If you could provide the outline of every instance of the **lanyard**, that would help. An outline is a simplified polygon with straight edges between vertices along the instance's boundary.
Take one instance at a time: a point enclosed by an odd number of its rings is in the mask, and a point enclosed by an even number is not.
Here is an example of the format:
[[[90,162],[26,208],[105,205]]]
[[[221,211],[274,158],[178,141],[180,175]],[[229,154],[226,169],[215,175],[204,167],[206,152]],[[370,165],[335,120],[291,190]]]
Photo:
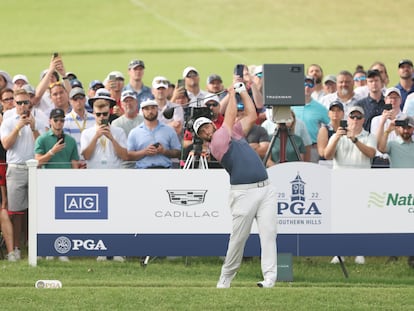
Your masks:
[[[72,111],[71,114],[74,120],[74,121],[79,129],[81,133],[82,133],[82,132],[86,127],[86,121],[87,117],[85,116],[83,120],[83,123],[82,128],[80,125],[78,121],[77,120],[76,114]]]

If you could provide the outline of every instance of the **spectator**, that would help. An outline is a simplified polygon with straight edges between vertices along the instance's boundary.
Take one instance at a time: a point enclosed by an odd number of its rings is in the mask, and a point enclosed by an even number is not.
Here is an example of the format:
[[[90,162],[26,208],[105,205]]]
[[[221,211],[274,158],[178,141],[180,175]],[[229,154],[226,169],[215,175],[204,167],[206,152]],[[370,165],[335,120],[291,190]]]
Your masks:
[[[205,96],[207,92],[204,91],[200,89],[200,87],[199,83],[200,79],[199,74],[196,68],[192,67],[186,67],[183,72],[183,78],[185,81],[185,89],[186,89],[190,99],[190,106],[195,107],[200,107],[201,103]]]
[[[328,114],[330,120],[329,124],[326,124],[320,128],[318,132],[317,143],[318,153],[320,157],[319,164],[322,161],[329,161],[328,163],[322,162],[330,167],[331,165],[330,160],[326,160],[324,157],[326,147],[331,136],[337,131],[340,126],[340,122],[344,117],[344,110],[343,105],[340,101],[336,101],[332,103],[331,102]]]
[[[390,168],[414,168],[414,145],[412,137],[414,132],[414,121],[413,117],[400,116],[398,124],[397,120],[390,121],[386,130],[382,127],[378,127],[378,150],[388,154],[390,159]],[[408,265],[414,269],[414,256],[408,256]],[[390,141],[388,138],[389,133],[394,132],[398,135],[396,139]],[[399,257],[391,256],[390,260],[395,260]]]
[[[301,137],[295,134],[295,127],[296,119],[295,115],[293,111],[291,111],[291,118],[285,125],[288,132],[289,137],[287,140],[285,148],[285,156],[286,162],[299,161],[304,161],[306,150],[305,145]],[[266,166],[269,167],[275,165],[276,163],[280,163],[280,154],[281,148],[280,135],[274,141],[271,151],[270,156],[267,160]],[[299,154],[295,152],[298,150]],[[280,126],[280,124],[277,125]]]
[[[366,86],[367,84],[367,73],[363,68],[363,66],[359,65],[358,65],[353,75],[354,84],[354,88]]]
[[[311,64],[308,68],[307,72],[307,76],[313,77],[315,85],[314,89],[311,95],[312,98],[316,101],[320,102],[322,97],[326,94],[323,87],[323,71],[321,66],[317,64]]]
[[[97,90],[94,97],[88,99],[88,105],[93,108],[94,102],[99,99],[101,99],[107,101],[111,109],[110,108],[110,112],[109,123],[110,123],[118,117],[117,115],[112,113],[112,109],[116,104],[116,102],[114,98],[112,98],[110,93],[106,88],[102,88]]]
[[[312,98],[311,95],[313,91],[315,83],[314,79],[310,76],[306,76],[304,84],[305,86],[305,106],[292,106],[292,110],[295,114],[297,119],[302,120],[305,124],[312,141],[312,146],[310,158],[310,161],[316,163],[319,161],[319,156],[317,148],[317,137],[319,129],[323,124],[328,124],[330,121],[328,115],[328,110],[319,103]]]
[[[168,101],[167,97],[168,85],[168,80],[164,77],[158,76],[153,78],[152,85],[152,92],[154,96],[154,100],[157,102],[159,111],[158,112],[158,120],[163,123],[172,127],[175,131],[178,137],[182,137],[183,132],[184,116],[183,108],[179,105]],[[171,119],[167,119],[163,114],[165,110],[170,108],[174,108],[173,115]]]
[[[3,146],[7,151],[7,161],[8,165],[7,172],[7,190],[9,211],[11,212],[13,221],[14,249],[15,256],[18,261],[21,257],[20,245],[22,238],[22,229],[28,206],[28,170],[26,164],[27,160],[33,159],[34,155],[34,141],[39,135],[34,118],[30,113],[29,107],[30,105],[30,100],[29,96],[25,90],[19,89],[14,93],[14,99],[17,113],[16,117],[11,117],[3,121],[0,128],[0,135]]]
[[[144,119],[143,116],[138,114],[138,106],[136,96],[134,92],[127,90],[122,92],[121,103],[125,112],[122,116],[116,119],[112,123],[112,125],[123,129],[127,137],[132,129],[133,129],[142,123]],[[123,161],[123,167],[128,168],[135,168],[135,162],[131,161]]]
[[[18,74],[14,76],[12,80],[13,86],[13,90],[16,90],[22,88],[23,85],[29,84],[29,80],[28,79],[25,75],[21,74]]]
[[[136,95],[138,104],[138,110],[140,107],[140,103],[149,99],[154,99],[150,88],[144,85],[143,80],[144,75],[145,71],[145,65],[143,61],[135,59],[131,60],[128,66],[129,83],[124,87],[124,91],[125,90],[133,91]]]
[[[336,84],[337,83],[335,75],[327,75],[323,80],[323,90],[324,94],[322,97],[325,95],[334,93],[337,91]]]
[[[172,127],[166,125],[158,120],[158,103],[154,100],[149,100],[142,103],[141,104],[142,113],[144,118],[144,122],[130,132],[128,139],[128,153],[130,160],[136,161],[135,168],[145,169],[146,168],[171,168],[172,164],[172,158],[180,158],[181,146],[178,137]]]
[[[263,76],[263,67],[264,66],[260,65],[255,67],[253,71],[252,80],[254,84],[255,84],[262,95],[263,95],[263,81],[264,83]]]
[[[0,70],[0,91],[4,89],[5,88],[13,89],[13,85],[12,80],[10,76],[7,72]]]
[[[368,70],[367,75],[367,85],[369,92],[368,96],[358,101],[357,104],[363,107],[365,114],[364,130],[370,131],[371,126],[371,122],[374,117],[380,115],[384,108],[385,103],[383,94],[382,93],[382,89],[383,83],[379,71],[375,70]]]
[[[115,104],[111,109],[111,115],[115,115],[117,117],[121,116],[124,112],[122,109],[121,104],[121,94],[124,87],[124,81],[125,79],[123,74],[119,71],[111,71],[107,76],[103,83],[104,83],[105,87],[110,93],[110,97],[114,100],[115,100]]]
[[[95,126],[89,127],[82,131],[81,136],[81,154],[87,162],[88,169],[103,168],[121,168],[122,161],[127,160],[126,139],[125,132],[120,128],[108,124],[110,111],[110,105],[108,101],[103,99],[98,99],[93,102],[93,109],[95,117]]]
[[[12,89],[8,88],[3,88],[0,92],[1,105],[2,109],[1,110],[3,114],[6,111],[14,108],[14,92]]]
[[[52,107],[61,109],[66,112],[64,113],[68,113],[71,111],[71,107],[69,101],[69,96],[68,92],[63,83],[59,82],[52,83],[49,87],[50,97],[54,106]]]
[[[377,142],[376,137],[363,129],[364,115],[364,111],[362,107],[358,106],[354,106],[349,109],[349,114],[347,120],[348,125],[347,128],[339,127],[329,140],[327,147],[325,148],[324,157],[328,160],[333,159],[333,169],[348,168],[371,168],[371,159],[376,155],[376,146]],[[355,256],[355,263],[360,264],[364,264],[365,260],[364,256]],[[339,261],[338,257],[334,257],[330,263],[338,263]]]
[[[343,70],[336,76],[337,82],[337,91],[334,93],[325,95],[321,100],[321,104],[323,104],[328,110],[330,103],[336,101],[340,101],[344,107],[345,117],[347,117],[349,108],[356,104],[359,99],[361,99],[361,96],[354,93],[354,86],[353,75],[349,71]]]
[[[81,154],[81,149],[80,145],[81,137],[82,132],[87,128],[93,127],[95,123],[94,115],[86,111],[85,107],[86,99],[85,93],[83,89],[79,88],[75,88],[70,91],[70,101],[72,108],[71,112],[65,115],[65,121],[63,125],[63,132],[71,136],[75,141],[77,146],[78,154]],[[85,168],[86,164],[85,160],[82,155],[79,163],[81,168]]]
[[[224,87],[222,79],[220,75],[216,74],[212,74],[208,76],[207,81],[207,92],[218,95],[218,96],[220,100],[224,98],[227,93],[227,91]]]
[[[87,95],[89,99],[95,97],[96,91],[99,89],[104,88],[104,84],[99,80],[92,80],[89,84],[88,93]]]
[[[399,62],[398,67],[398,73],[400,78],[399,82],[395,87],[399,89],[401,94],[401,102],[400,106],[401,110],[403,110],[406,99],[408,95],[414,92],[414,83],[412,79],[414,73],[412,61],[408,59],[404,59]]]

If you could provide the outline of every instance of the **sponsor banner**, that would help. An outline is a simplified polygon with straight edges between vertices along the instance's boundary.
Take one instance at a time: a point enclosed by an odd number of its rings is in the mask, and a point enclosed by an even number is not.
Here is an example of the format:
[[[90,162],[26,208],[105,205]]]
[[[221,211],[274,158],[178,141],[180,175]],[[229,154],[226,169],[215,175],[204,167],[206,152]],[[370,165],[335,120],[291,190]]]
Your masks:
[[[117,255],[124,256],[224,256],[226,252],[229,236],[228,234],[143,234],[139,235],[127,234],[38,234],[38,256],[113,256]],[[290,253],[296,256],[334,256],[339,254],[353,256],[359,255],[374,256],[406,256],[414,254],[414,233],[409,234],[279,234],[277,240],[278,253]],[[260,256],[260,246],[258,234],[252,234],[247,241],[244,256]]]

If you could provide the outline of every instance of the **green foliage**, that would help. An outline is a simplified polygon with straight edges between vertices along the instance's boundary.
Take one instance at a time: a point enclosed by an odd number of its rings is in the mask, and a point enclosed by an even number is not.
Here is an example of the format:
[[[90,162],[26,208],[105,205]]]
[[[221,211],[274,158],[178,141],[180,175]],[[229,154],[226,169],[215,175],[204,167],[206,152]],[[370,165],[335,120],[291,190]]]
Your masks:
[[[414,303],[414,269],[409,268],[404,257],[395,262],[386,265],[386,257],[368,257],[365,265],[354,265],[351,256],[347,258],[346,266],[349,273],[349,279],[344,278],[340,267],[329,263],[330,257],[294,258],[294,283],[277,283],[274,289],[259,289],[255,283],[261,279],[260,264],[258,257],[244,262],[230,289],[220,290],[215,288],[222,262],[218,257],[179,257],[173,260],[154,258],[145,269],[136,258],[128,258],[126,263],[110,262],[97,262],[95,258],[74,258],[68,263],[40,260],[37,267],[29,267],[26,261],[15,263],[2,262],[0,266],[2,277],[0,288],[3,300],[3,309],[8,310],[22,309],[33,310],[135,310],[144,308],[150,310],[303,310],[411,310]],[[59,279],[63,285],[63,289],[35,289],[34,285],[37,279]]]

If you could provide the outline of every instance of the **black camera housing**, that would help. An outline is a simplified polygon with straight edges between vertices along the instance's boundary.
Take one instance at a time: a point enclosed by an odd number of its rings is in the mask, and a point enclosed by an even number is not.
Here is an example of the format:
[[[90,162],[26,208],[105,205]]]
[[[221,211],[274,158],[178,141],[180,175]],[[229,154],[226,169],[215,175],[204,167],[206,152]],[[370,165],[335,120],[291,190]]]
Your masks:
[[[345,129],[346,129],[348,124],[347,125],[347,120],[340,120],[340,127],[344,128]]]
[[[234,74],[239,76],[239,77],[243,79],[244,73],[244,69],[245,65],[241,64],[237,64],[234,69]]]
[[[392,110],[392,104],[388,103],[389,104],[384,104],[384,108],[382,109],[387,110],[389,110],[387,111]]]

